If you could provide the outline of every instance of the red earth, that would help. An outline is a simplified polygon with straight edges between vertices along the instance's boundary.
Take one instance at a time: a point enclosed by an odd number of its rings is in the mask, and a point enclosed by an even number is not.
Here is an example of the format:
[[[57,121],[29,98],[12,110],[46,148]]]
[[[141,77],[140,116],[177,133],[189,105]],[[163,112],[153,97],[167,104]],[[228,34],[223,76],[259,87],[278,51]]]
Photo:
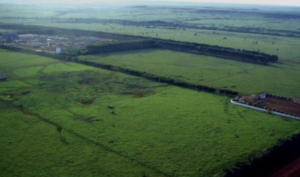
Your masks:
[[[282,169],[274,174],[269,177],[299,177],[300,175],[300,158],[298,159]]]
[[[264,107],[267,107],[269,109],[274,109],[274,110],[283,112],[288,114],[295,115],[299,117],[300,117],[300,104],[296,103],[291,100],[286,100],[273,97],[267,97],[266,100],[265,99],[261,105]]]

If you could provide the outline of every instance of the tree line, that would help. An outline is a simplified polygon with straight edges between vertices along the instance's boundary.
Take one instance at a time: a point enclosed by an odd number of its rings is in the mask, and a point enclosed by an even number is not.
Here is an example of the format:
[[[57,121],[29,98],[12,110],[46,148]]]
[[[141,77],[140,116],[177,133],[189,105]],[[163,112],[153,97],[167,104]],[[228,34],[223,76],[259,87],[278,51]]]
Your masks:
[[[269,62],[277,62],[279,57],[275,55],[271,55],[260,52],[244,50],[237,49],[212,45],[203,44],[195,43],[182,42],[169,40],[156,40],[156,44],[158,47],[173,50],[175,50],[187,52],[200,54],[218,57],[223,58],[236,60],[250,62],[262,63],[265,64]]]
[[[169,40],[157,39],[141,39],[139,40],[135,40],[115,42],[111,43],[99,44],[88,45],[85,49],[76,51],[69,52],[68,56],[69,55],[79,55],[98,54],[105,53],[122,51],[143,49],[152,48],[159,48],[179,51],[183,52],[192,53],[203,55],[213,56],[215,57],[228,59],[237,60],[245,62],[251,62],[263,64],[267,64],[269,62],[277,62],[279,57],[275,55],[271,55],[260,52],[244,50],[236,49],[225,47],[210,45],[195,43],[182,42]],[[68,52],[64,53],[67,54]]]

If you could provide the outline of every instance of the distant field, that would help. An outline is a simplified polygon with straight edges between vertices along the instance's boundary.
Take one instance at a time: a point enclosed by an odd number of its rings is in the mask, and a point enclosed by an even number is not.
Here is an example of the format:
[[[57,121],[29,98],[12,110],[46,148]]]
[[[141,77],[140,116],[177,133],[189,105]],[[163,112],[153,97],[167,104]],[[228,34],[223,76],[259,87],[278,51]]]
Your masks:
[[[112,32],[112,33],[133,35],[149,37],[158,37],[158,38],[175,40],[189,42],[203,43],[205,44],[216,45],[240,49],[245,49],[247,50],[264,52],[270,54],[278,55],[280,59],[285,60],[300,61],[300,56],[298,51],[298,47],[300,44],[299,39],[290,38],[286,37],[281,37],[269,36],[253,34],[246,34],[230,32],[214,31],[219,34],[215,34],[213,31],[207,30],[195,30],[191,29],[181,30],[161,29],[129,26],[123,27],[122,25],[114,24],[110,25],[94,24],[72,23],[43,23],[42,21],[43,26],[64,28],[69,29],[79,29],[95,31]],[[40,23],[27,23],[30,24],[37,25]],[[253,43],[258,40],[258,45]],[[197,36],[194,34],[197,33]],[[226,37],[226,40],[223,38]]]
[[[230,31],[228,29],[237,28],[251,30],[257,32],[273,31],[273,33],[284,33],[279,30],[290,31],[297,35],[300,31],[300,14],[298,8],[278,7],[270,7],[244,6],[230,7],[214,6],[210,7],[198,5],[191,6],[161,6],[157,5],[142,7],[126,7],[122,6],[116,7],[101,7],[88,5],[84,6],[27,6],[22,6],[4,5],[0,7],[3,11],[0,15],[0,22],[24,24],[74,29],[80,29],[133,35],[158,38],[201,43],[230,47],[263,52],[270,54],[276,54],[283,60],[300,61],[300,56],[298,50],[300,38],[291,37],[283,37],[276,35],[265,35]],[[162,26],[149,24],[137,25],[133,22],[153,22],[162,20]],[[97,21],[98,20],[106,20],[105,22]],[[76,18],[82,21],[76,22]],[[202,28],[210,28],[206,30]],[[257,40],[258,44],[254,44]],[[227,31],[221,30],[227,29]]]
[[[274,94],[300,98],[299,88],[300,84],[300,75],[299,64],[291,64],[283,63],[266,66],[217,58],[166,50],[140,50],[142,51],[127,52],[123,52],[112,54],[98,55],[80,56],[78,59],[92,61],[98,63],[108,64],[124,68],[128,68],[158,75],[192,83],[237,91],[243,94],[249,94],[265,92],[269,92]]]
[[[9,77],[10,81],[0,82],[0,109],[1,113],[0,122],[1,129],[0,148],[0,167],[2,175],[6,176],[27,175],[34,175],[41,176],[45,174],[80,176],[96,176],[100,174],[106,176],[163,176],[167,175],[182,176],[212,176],[237,162],[247,159],[250,155],[259,154],[267,148],[272,146],[279,140],[299,131],[300,122],[287,119],[231,105],[227,97],[188,90],[153,82],[139,78],[86,66],[72,63],[63,63],[53,59],[1,50],[0,70]],[[149,51],[160,54],[169,55],[168,51]],[[113,105],[115,109],[110,109],[107,105]]]
[[[0,33],[8,32],[12,32],[16,30],[1,29],[0,27]]]

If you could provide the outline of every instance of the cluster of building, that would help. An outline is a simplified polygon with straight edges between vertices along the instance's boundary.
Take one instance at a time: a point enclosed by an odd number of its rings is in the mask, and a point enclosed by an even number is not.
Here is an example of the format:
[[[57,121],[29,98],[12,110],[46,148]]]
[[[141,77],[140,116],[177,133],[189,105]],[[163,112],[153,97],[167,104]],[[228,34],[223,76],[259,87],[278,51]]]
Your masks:
[[[19,39],[18,35],[15,33],[7,33],[1,36],[0,37],[0,43],[11,42],[12,42]]]
[[[58,36],[45,35],[29,34],[25,34],[19,35],[15,33],[7,33],[1,36],[0,37],[0,43],[11,46],[29,49],[34,50],[38,52],[43,51],[60,54],[63,51],[65,51],[73,49],[82,49],[91,44],[105,42],[110,42],[114,40],[109,39],[101,39],[97,37],[90,36],[86,36],[74,37],[70,38]]]
[[[248,96],[236,96],[233,100],[232,98],[231,103],[237,105],[257,110],[269,113],[298,120],[300,120],[300,100],[295,98],[288,98],[274,95],[266,93],[261,93],[263,94],[256,94]]]

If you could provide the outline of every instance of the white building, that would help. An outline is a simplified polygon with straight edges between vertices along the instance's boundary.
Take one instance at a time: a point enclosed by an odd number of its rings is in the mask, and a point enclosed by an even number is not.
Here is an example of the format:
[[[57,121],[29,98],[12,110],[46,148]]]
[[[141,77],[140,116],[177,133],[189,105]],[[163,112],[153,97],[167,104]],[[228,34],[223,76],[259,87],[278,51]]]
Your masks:
[[[61,52],[61,48],[56,48],[56,54],[60,54]]]

